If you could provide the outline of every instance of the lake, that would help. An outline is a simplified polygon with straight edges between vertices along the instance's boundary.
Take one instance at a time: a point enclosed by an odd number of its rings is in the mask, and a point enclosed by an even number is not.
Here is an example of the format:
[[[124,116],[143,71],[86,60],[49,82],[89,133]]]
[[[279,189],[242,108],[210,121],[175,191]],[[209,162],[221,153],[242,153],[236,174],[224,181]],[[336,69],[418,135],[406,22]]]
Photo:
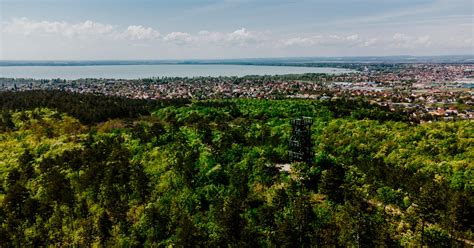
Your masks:
[[[314,67],[269,66],[247,65],[238,65],[206,64],[196,65],[182,64],[178,65],[166,64],[160,64],[158,65],[116,65],[72,66],[0,66],[0,77],[9,78],[23,78],[46,79],[58,78],[65,79],[94,78],[136,79],[140,78],[161,77],[172,77],[225,76],[264,75],[280,75],[291,74],[318,73],[339,74],[353,72],[355,71],[351,70],[338,68]]]

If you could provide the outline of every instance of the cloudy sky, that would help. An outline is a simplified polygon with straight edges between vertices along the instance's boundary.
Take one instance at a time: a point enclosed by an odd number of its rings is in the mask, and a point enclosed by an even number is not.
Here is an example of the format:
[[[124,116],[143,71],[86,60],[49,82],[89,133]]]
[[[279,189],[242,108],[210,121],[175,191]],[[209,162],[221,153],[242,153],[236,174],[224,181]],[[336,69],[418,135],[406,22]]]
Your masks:
[[[42,60],[115,59],[179,59],[326,56],[393,55],[433,55],[474,54],[474,2],[469,0],[253,0],[34,0],[0,0],[0,59]]]

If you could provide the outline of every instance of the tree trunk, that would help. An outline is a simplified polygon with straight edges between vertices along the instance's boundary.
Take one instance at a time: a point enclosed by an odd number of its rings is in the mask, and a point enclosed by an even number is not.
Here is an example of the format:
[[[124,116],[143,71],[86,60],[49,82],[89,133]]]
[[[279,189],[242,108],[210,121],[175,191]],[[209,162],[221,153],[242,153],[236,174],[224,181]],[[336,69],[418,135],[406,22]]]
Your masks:
[[[422,223],[421,234],[421,247],[423,247],[424,243],[424,226],[425,224],[423,219]]]

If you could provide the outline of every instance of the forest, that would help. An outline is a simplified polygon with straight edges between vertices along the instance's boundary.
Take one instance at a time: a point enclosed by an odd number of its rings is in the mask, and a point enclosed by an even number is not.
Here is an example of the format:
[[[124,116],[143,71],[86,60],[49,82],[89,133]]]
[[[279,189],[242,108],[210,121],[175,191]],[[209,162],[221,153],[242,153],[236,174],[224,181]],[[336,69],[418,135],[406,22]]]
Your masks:
[[[137,100],[88,94],[75,94],[58,91],[0,92],[0,243],[3,247],[224,247],[474,247],[474,124],[470,121],[411,123],[405,114],[359,100],[316,101],[312,100],[260,100],[252,99],[159,101]],[[292,128],[289,120],[305,116],[313,119],[311,133],[314,155],[311,163],[291,162],[288,153]],[[290,171],[279,169],[281,164],[290,164]]]

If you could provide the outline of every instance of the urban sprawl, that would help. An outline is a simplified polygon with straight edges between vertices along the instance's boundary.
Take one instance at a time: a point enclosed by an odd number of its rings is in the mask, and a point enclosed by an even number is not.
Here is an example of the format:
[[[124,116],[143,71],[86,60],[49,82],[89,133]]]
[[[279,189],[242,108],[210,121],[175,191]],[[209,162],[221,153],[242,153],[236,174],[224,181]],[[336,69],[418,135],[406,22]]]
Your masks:
[[[400,110],[410,113],[412,118],[421,121],[465,119],[474,119],[474,64],[374,64],[362,65],[358,64],[359,72],[335,75],[331,74],[315,74],[268,76],[176,78],[162,77],[130,80],[118,79],[81,79],[73,80],[51,79],[20,79],[0,78],[0,91],[51,90],[61,90],[78,93],[89,93],[145,99],[176,99],[180,98],[199,99],[228,98],[259,98],[268,99],[299,98],[325,100],[362,98],[379,105],[386,106],[393,110]]]

